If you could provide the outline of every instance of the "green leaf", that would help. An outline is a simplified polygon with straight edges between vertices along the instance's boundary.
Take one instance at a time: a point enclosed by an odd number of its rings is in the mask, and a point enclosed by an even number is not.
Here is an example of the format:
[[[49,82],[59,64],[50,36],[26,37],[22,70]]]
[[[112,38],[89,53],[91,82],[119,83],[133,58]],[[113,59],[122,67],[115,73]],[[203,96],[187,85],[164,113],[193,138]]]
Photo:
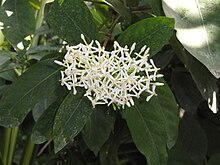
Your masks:
[[[178,138],[177,142],[173,148],[168,152],[168,165],[196,165],[192,160],[189,155],[185,150],[183,147],[182,142],[180,138]]]
[[[148,102],[145,101],[145,99],[141,98],[135,101],[135,106],[124,110],[124,115],[136,146],[142,154],[144,154],[150,164],[154,165],[155,164],[161,165],[166,163],[167,159],[166,144],[170,149],[175,143],[177,138],[178,132],[178,112],[174,97],[172,93],[166,84],[162,87],[159,87],[157,91],[158,96],[153,98]]]
[[[173,33],[174,24],[174,20],[170,18],[162,17],[157,17],[153,18],[150,18],[144,19],[130,26],[119,36],[118,40],[121,46],[122,45],[126,45],[131,46],[135,41],[136,43],[136,50],[140,50],[144,45],[146,45],[151,48],[150,49],[150,55],[154,55],[161,50],[161,49],[164,45],[168,43],[168,41],[172,35]]]
[[[60,5],[57,1],[53,3],[53,4],[49,14],[47,20],[55,34],[57,34],[59,37],[68,42],[68,44],[77,44],[82,42],[82,40],[79,35],[84,34],[87,40],[99,39],[99,34],[98,34],[96,26],[93,20],[93,18],[90,12],[87,7],[82,0],[66,0]]]
[[[3,64],[7,62],[11,59],[9,53],[8,53],[5,51],[0,50],[0,69],[4,69],[2,67]]]
[[[154,99],[157,99],[157,103],[158,109],[160,109],[164,119],[164,121],[167,137],[167,145],[168,149],[172,148],[174,145],[176,141],[178,136],[179,120],[179,113],[176,101],[172,92],[168,85],[167,85],[165,81],[164,82],[164,86],[158,88],[157,91],[158,96]],[[153,104],[152,102],[151,104]]]
[[[85,165],[85,161],[84,163],[80,157],[79,157],[77,152],[73,150],[69,149],[67,155],[68,153],[67,162],[64,164],[69,165],[75,165],[73,164],[78,165]]]
[[[166,16],[175,18],[176,23],[175,27],[177,31],[177,37],[186,49],[196,58],[205,65],[216,78],[220,78],[220,46],[219,48],[220,36],[219,28],[220,24],[219,18],[220,12],[220,7],[219,9],[220,4],[219,0],[200,0],[182,1],[176,0],[172,1],[168,0],[163,0],[163,8]]]
[[[128,21],[132,20],[131,19],[131,16],[128,9],[126,8],[125,3],[124,5],[121,1],[115,0],[106,0],[107,4],[108,4],[118,13]]]
[[[220,163],[220,153],[219,153],[217,154],[216,154],[212,156],[211,157],[208,162],[208,165],[219,165]]]
[[[12,85],[8,88],[4,94],[0,103],[0,125],[7,127],[15,127],[19,125],[23,120],[27,114],[34,106],[37,103],[44,98],[46,98],[52,94],[53,92],[60,84],[59,79],[61,67],[60,67],[54,63],[54,59],[48,59],[38,63],[34,65],[27,71],[21,76],[14,81]]]
[[[109,109],[105,106],[101,106],[99,107],[98,107],[94,110],[90,118],[87,122],[82,132],[82,135],[85,142],[88,146],[94,153],[96,156],[97,154],[104,143],[105,143],[114,127],[115,117],[114,115],[109,113],[109,111],[112,109]]]
[[[161,165],[165,165],[167,161],[166,144],[166,133],[163,118],[156,106],[156,101],[151,100],[152,105],[143,104],[144,100],[141,98],[135,102],[136,105],[128,109],[124,109],[124,115],[131,133],[134,142],[139,151],[146,157],[149,164],[150,165],[155,165],[153,164]]]
[[[32,110],[32,114],[34,121],[37,121],[48,107],[53,103],[55,99],[55,95],[52,95],[48,98],[46,98],[41,100],[34,106]]]
[[[60,102],[56,102],[48,107],[37,121],[32,131],[31,138],[34,143],[39,144],[44,142],[53,138],[53,128],[55,116],[58,108],[60,104]]]
[[[180,107],[187,111],[189,111],[195,114],[199,105],[203,100],[202,96],[197,87],[195,83],[189,73],[185,69],[181,70],[179,69],[175,69],[177,70],[173,70],[171,78],[171,84],[176,97],[179,103]]]
[[[161,0],[143,0],[145,1],[150,5],[153,11],[156,15],[165,15],[163,13],[162,4]]]
[[[218,93],[217,80],[202,63],[201,63],[194,57],[187,52],[179,42],[175,36],[173,36],[170,41],[171,44],[173,48],[182,62],[186,65],[190,72],[192,76],[192,77],[196,84],[199,90],[203,97],[204,98],[208,101],[209,108],[215,113],[217,112],[217,106],[216,102],[217,98],[216,94]]]
[[[158,68],[163,69],[168,65],[173,58],[175,54],[173,50],[169,48],[170,49],[166,49],[166,46],[165,49],[163,49],[154,56],[152,57],[154,58],[152,58],[155,64]]]
[[[204,131],[201,127],[198,121],[194,119],[194,117],[189,113],[185,112],[183,117],[180,122],[180,136],[183,146],[183,147],[195,164],[198,165],[204,164],[204,160],[206,159],[206,155],[207,147],[208,143],[206,135]]]
[[[55,118],[53,131],[54,135],[54,144],[55,152],[59,151],[64,147],[81,131],[88,120],[93,111],[92,106],[88,99],[84,96],[84,90],[80,89],[79,89],[77,94],[75,96],[71,93],[67,95],[63,102],[60,106],[58,110]]]
[[[100,161],[101,165],[119,165],[118,150],[120,145],[126,141],[127,141],[129,136],[130,136],[129,131],[126,124],[123,120],[116,120],[115,127],[114,131],[112,133],[107,141],[102,147],[100,151],[99,158],[100,156]]]
[[[4,29],[2,31],[7,40],[16,48],[18,43],[23,42],[25,37],[34,33],[35,29],[35,12],[33,8],[30,5],[27,0],[16,0],[14,1],[6,1],[0,9],[0,22],[3,22],[3,27]]]
[[[207,155],[210,157],[212,155],[218,153],[220,153],[220,140],[219,142],[220,136],[220,113],[215,114],[210,111],[207,106],[206,103],[203,103],[198,110],[198,116],[199,122],[206,134],[208,141]]]

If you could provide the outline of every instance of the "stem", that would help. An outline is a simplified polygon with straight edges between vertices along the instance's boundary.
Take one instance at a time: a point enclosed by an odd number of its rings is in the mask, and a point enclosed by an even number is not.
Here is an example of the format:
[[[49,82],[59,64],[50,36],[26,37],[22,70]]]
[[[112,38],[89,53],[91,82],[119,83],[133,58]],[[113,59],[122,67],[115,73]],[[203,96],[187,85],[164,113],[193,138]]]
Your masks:
[[[16,127],[14,128],[10,128],[11,130],[10,145],[8,157],[7,165],[11,165],[12,163],[13,157],[15,146],[16,141],[19,128],[20,127]]]
[[[4,139],[4,143],[5,143],[2,157],[4,165],[8,164],[7,163],[9,149],[10,141],[11,132],[10,128],[5,128],[4,133],[5,131],[4,135],[5,135]]]
[[[29,165],[31,162],[32,156],[35,146],[36,145],[32,142],[30,137],[29,137],[24,151],[23,154],[22,158],[20,162],[20,165]]]
[[[113,32],[116,25],[117,25],[118,21],[121,16],[119,14],[115,19],[112,25],[107,34],[106,40],[104,41],[103,46],[104,47],[106,47],[109,40],[111,39],[112,33]]]
[[[83,1],[90,2],[100,4],[108,5],[105,3],[106,2],[95,0],[85,0]]]
[[[40,28],[43,22],[44,14],[45,4],[46,6],[47,0],[42,0],[41,3],[40,9],[37,15],[37,17],[35,31],[36,33],[37,29],[38,29]],[[38,44],[39,39],[39,35],[37,34],[36,34],[33,39],[32,42],[31,46],[32,45],[33,46],[37,46]]]
[[[18,127],[14,127],[16,128],[5,128],[5,143],[3,155],[3,163],[6,165],[11,165],[12,163],[13,157],[15,146],[18,130]]]
[[[53,140],[49,140],[40,150],[37,155],[38,156],[40,156],[48,146],[52,141]]]
[[[139,6],[137,7],[128,7],[128,9],[131,13],[135,13],[148,12],[152,9],[151,8],[147,6]]]
[[[30,136],[29,135],[28,139],[25,149],[24,149],[22,158],[20,162],[20,165],[29,165],[33,156],[32,156],[35,146],[35,145],[31,140]],[[35,29],[35,34],[37,30],[41,27],[43,22],[44,14],[45,5],[51,1],[45,0],[41,0],[40,10],[39,11],[37,15],[37,17]],[[32,42],[31,46],[34,47],[38,45],[39,37],[39,36],[37,33],[32,40]]]

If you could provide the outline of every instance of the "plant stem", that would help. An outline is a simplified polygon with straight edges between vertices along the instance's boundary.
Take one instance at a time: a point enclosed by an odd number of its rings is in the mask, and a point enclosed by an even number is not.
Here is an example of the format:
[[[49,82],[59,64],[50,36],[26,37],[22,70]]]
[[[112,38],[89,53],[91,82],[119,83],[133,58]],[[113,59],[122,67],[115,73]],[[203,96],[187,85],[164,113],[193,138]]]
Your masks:
[[[36,145],[32,142],[30,137],[29,137],[24,151],[23,154],[22,158],[20,162],[20,165],[29,165],[31,162],[32,156],[35,146]]]
[[[20,127],[16,127],[14,128],[9,128],[11,129],[10,144],[9,153],[8,151],[9,155],[8,153],[8,158],[7,165],[11,165],[12,163],[13,157],[15,146],[16,141],[19,128]]]
[[[35,145],[31,140],[30,136],[29,135],[28,140],[26,146],[23,152],[23,155],[20,162],[20,165],[29,165],[31,161],[33,152],[35,147]],[[38,11],[37,17],[35,29],[35,34],[37,30],[41,27],[43,22],[44,14],[45,5],[50,2],[52,1],[49,0],[41,0],[41,3],[39,13]],[[38,33],[37,35],[36,33],[33,39],[32,38],[31,46],[34,47],[38,45],[39,37]]]
[[[37,17],[35,29],[35,33],[36,33],[37,30],[38,29],[40,28],[43,22],[44,14],[44,12],[45,6],[48,0],[42,0],[41,2],[40,9],[37,15]],[[35,35],[32,41],[32,45],[31,43],[32,46],[37,46],[38,44],[39,39],[39,35],[37,34],[36,34]]]
[[[115,27],[117,25],[118,21],[121,16],[119,15],[118,15],[113,22],[111,27],[108,32],[105,40],[103,44],[103,47],[106,47],[108,43],[109,39],[110,40]]]
[[[2,157],[4,165],[8,164],[7,163],[9,149],[10,141],[11,132],[10,128],[5,128],[4,133],[5,137],[4,135],[4,141],[5,145],[4,143],[4,148]]]
[[[85,0],[83,1],[90,2],[99,4],[103,4],[107,5],[105,2],[96,0]]]
[[[4,140],[5,142],[3,156],[3,163],[6,165],[11,165],[12,163],[13,157],[15,146],[18,130],[18,127],[14,127],[16,128],[5,128],[5,138]]]

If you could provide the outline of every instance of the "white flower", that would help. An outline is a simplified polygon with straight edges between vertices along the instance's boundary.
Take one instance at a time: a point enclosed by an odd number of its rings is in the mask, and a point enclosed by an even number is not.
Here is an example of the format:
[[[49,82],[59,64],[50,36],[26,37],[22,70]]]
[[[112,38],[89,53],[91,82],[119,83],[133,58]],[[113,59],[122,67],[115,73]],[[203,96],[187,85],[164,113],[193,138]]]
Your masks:
[[[84,87],[86,90],[85,96],[92,102],[93,107],[98,104],[109,104],[107,105],[115,104],[123,107],[126,105],[129,107],[134,105],[133,97],[139,98],[142,92],[148,93],[146,100],[147,101],[156,94],[155,91],[156,87],[164,84],[162,83],[156,82],[156,79],[164,75],[158,73],[159,68],[156,67],[152,59],[148,60],[149,54],[148,55],[149,49],[145,46],[141,49],[139,53],[135,52],[136,43],[133,44],[130,49],[126,46],[122,48],[116,40],[113,45],[114,51],[109,51],[105,50],[97,40],[95,42],[97,46],[93,46],[94,40],[89,45],[86,41],[83,35],[80,36],[84,42],[84,44],[81,43],[75,46],[66,46],[67,52],[62,62],[58,61],[54,61],[59,65],[63,66],[67,69],[61,72],[61,85],[65,85],[68,90],[73,90],[73,95],[77,94],[76,87]]]

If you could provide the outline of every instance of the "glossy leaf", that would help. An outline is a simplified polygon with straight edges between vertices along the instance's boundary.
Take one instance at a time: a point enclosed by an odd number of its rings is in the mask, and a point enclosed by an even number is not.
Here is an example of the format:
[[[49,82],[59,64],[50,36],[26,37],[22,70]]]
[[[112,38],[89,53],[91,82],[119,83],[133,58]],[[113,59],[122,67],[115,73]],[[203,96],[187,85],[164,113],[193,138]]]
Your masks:
[[[34,120],[37,121],[47,108],[53,103],[55,98],[53,97],[49,97],[51,98],[46,98],[37,103],[34,107],[32,111],[32,115]]]
[[[37,121],[32,131],[31,138],[33,142],[39,144],[44,142],[53,138],[53,128],[55,116],[58,108],[60,104],[59,102],[56,102],[54,103],[48,107]]]
[[[185,70],[179,70],[176,68],[177,69],[172,72],[171,84],[172,83],[173,90],[178,101],[180,106],[185,110],[195,113],[196,112],[199,105],[203,99],[202,96],[193,80],[189,73]]]
[[[173,48],[178,56],[187,67],[189,70],[192,76],[192,77],[196,84],[199,90],[203,97],[204,98],[208,101],[207,104],[208,104],[210,109],[215,113],[217,112],[217,102],[216,104],[218,89],[217,84],[217,80],[209,71],[204,65],[197,60],[191,55],[186,51],[176,38],[177,37],[173,36],[170,42]]]
[[[118,150],[121,144],[127,140],[130,135],[129,136],[129,131],[126,125],[123,121],[118,120],[118,121],[116,120],[115,128],[114,130],[107,141],[102,147],[99,154],[100,160],[101,165],[120,165],[120,164],[118,156]]]
[[[166,133],[163,118],[156,106],[156,100],[151,100],[152,105],[143,104],[144,100],[140,98],[139,100],[135,102],[136,105],[128,109],[124,109],[124,115],[131,133],[134,142],[139,151],[146,157],[149,164],[150,165],[155,165],[153,164],[161,165],[165,165],[167,161],[166,142]],[[145,108],[148,107],[149,109]]]
[[[180,135],[183,146],[183,147],[195,164],[198,165],[204,164],[205,156],[206,158],[207,144],[207,139],[206,135],[204,131],[199,124],[190,113],[185,112],[185,113],[180,123]]]
[[[99,39],[99,35],[97,31],[96,26],[93,20],[93,18],[90,12],[87,7],[82,0],[66,0],[61,4],[60,4],[56,1],[53,3],[49,14],[47,20],[55,34],[56,34],[61,38],[70,44],[78,44],[82,42],[82,40],[80,37],[81,33],[82,35],[83,33],[87,40],[98,39]]]
[[[219,46],[220,38],[219,28],[220,24],[219,17],[220,13],[219,2],[218,0],[193,0],[189,1],[177,0],[172,1],[168,0],[163,0],[163,8],[166,16],[174,18],[176,22],[175,27],[177,31],[177,37],[186,49],[196,58],[205,65],[216,78],[220,78],[220,50]]]
[[[118,13],[128,21],[132,20],[131,19],[131,16],[128,10],[125,5],[125,3],[124,5],[121,1],[115,0],[106,0],[107,4],[108,4]]]
[[[60,67],[54,63],[54,59],[48,59],[38,63],[34,65],[27,71],[21,76],[14,81],[12,85],[8,88],[4,94],[0,103],[0,125],[7,127],[15,127],[19,125],[34,105],[44,98],[50,96],[60,83],[59,80],[61,67]]]
[[[178,138],[177,142],[173,148],[168,152],[168,165],[196,165],[192,160],[187,152],[183,147],[182,142],[180,138]]]
[[[153,60],[155,64],[157,67],[162,69],[166,67],[170,62],[174,56],[175,54],[173,50],[169,48],[170,49],[164,49],[163,51],[163,49],[154,56],[153,55]]]
[[[55,152],[59,151],[64,147],[81,131],[88,120],[93,111],[93,110],[92,106],[90,102],[84,95],[84,90],[80,89],[79,89],[76,95],[74,95],[71,93],[68,94],[60,106],[58,110],[55,118],[53,131],[54,135],[54,142]]]
[[[172,35],[173,33],[174,24],[174,20],[169,18],[163,17],[157,17],[153,18],[150,18],[144,19],[130,26],[119,36],[118,40],[121,45],[126,45],[131,46],[135,41],[136,43],[136,50],[138,51],[145,45],[146,45],[151,48],[150,49],[150,54],[153,55],[160,51],[163,46],[168,43],[168,41]]]
[[[174,97],[172,92],[164,80],[164,86],[158,88],[157,91],[158,96],[154,99],[157,99],[157,103],[158,109],[160,109],[162,116],[163,114],[165,129],[166,129],[167,139],[167,145],[168,149],[172,148],[174,145],[177,139],[178,135],[179,113],[176,101]],[[152,102],[151,104],[153,104]]]
[[[220,139],[220,113],[214,114],[209,110],[206,104],[207,103],[202,103],[198,111],[198,117],[200,124],[205,132],[207,137],[208,141],[207,155],[210,156],[217,153],[220,153],[220,141],[217,139]]]
[[[177,138],[178,130],[178,115],[177,106],[174,98],[170,90],[167,86],[159,88],[157,92],[158,96],[153,98],[148,102],[145,101],[145,99],[141,98],[135,101],[135,106],[124,110],[124,115],[136,146],[142,154],[144,154],[147,159],[149,164],[166,165],[167,159],[166,144],[170,149],[175,143]]]
[[[96,156],[97,154],[104,143],[105,143],[114,127],[115,117],[113,114],[109,114],[110,109],[107,108],[103,106],[100,107],[95,109],[94,109],[90,118],[87,122],[83,130],[82,131],[82,135],[85,142],[88,146],[94,153]]]
[[[163,15],[162,4],[161,0],[143,0],[145,1],[150,5],[153,11],[156,15]]]
[[[29,1],[23,0],[17,0],[13,1],[6,1],[0,9],[0,22],[3,22],[3,29],[2,31],[7,40],[16,48],[17,48],[17,44],[23,41],[25,37],[34,33],[35,29],[35,12],[34,10],[28,2]],[[25,46],[24,42],[23,43]]]

